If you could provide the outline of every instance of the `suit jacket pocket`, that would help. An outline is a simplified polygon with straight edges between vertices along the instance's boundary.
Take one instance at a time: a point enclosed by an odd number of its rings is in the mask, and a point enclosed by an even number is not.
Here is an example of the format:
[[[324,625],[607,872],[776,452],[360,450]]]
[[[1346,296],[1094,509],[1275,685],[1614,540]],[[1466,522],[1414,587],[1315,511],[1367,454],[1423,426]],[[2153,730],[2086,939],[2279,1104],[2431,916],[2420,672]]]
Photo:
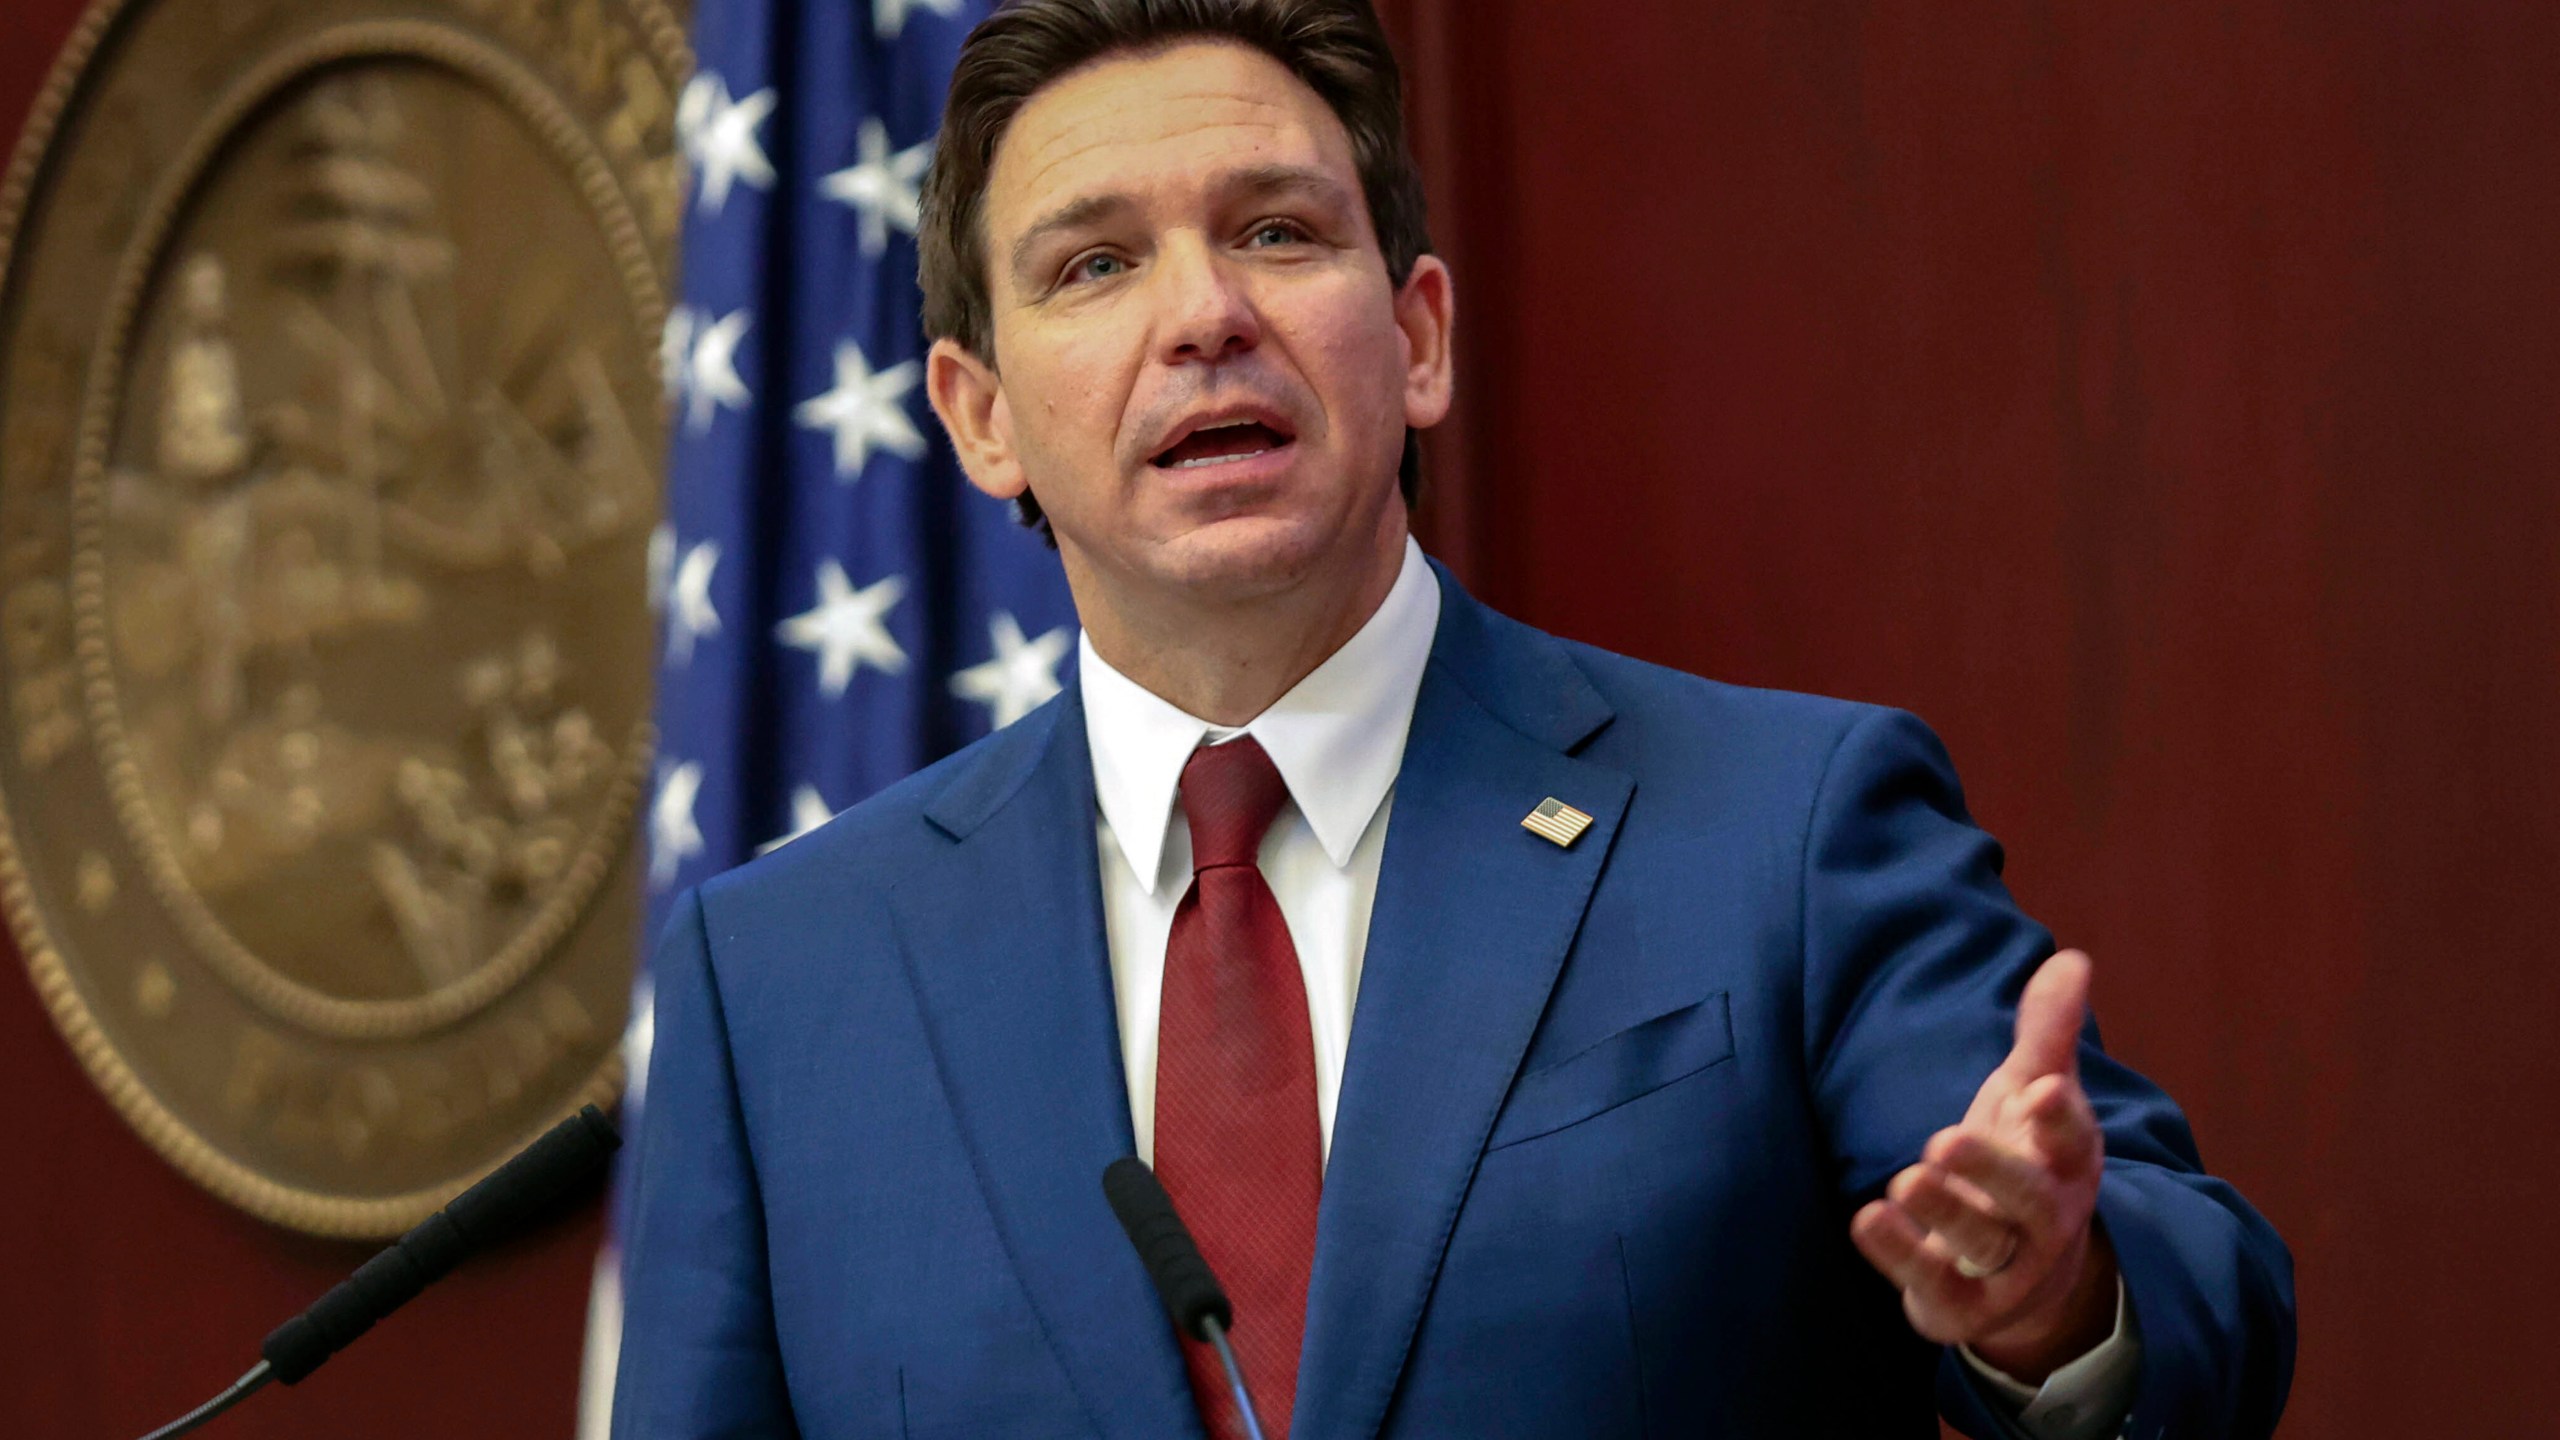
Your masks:
[[[1733,1057],[1728,995],[1719,991],[1698,1002],[1658,1016],[1612,1034],[1572,1056],[1523,1074],[1516,1082],[1487,1144],[1488,1150],[1519,1143],[1586,1121]]]

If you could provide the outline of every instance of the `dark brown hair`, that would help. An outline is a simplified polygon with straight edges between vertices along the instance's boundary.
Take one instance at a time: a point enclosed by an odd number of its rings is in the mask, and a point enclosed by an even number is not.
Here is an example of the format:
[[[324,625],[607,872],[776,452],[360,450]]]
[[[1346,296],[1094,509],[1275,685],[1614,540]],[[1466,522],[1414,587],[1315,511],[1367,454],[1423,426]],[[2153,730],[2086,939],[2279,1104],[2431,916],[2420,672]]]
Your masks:
[[[1418,259],[1430,250],[1422,186],[1404,134],[1400,70],[1369,0],[1009,0],[971,33],[958,58],[930,173],[923,188],[919,242],[924,328],[932,339],[950,338],[983,359],[994,362],[984,196],[997,147],[1020,109],[1041,89],[1075,69],[1114,53],[1143,52],[1193,37],[1236,40],[1272,56],[1316,92],[1340,120],[1348,133],[1367,206],[1392,286],[1402,289]],[[1408,505],[1416,499],[1419,482],[1419,443],[1409,430],[1399,478]],[[1048,532],[1036,500],[1027,494],[1019,501],[1025,523]]]

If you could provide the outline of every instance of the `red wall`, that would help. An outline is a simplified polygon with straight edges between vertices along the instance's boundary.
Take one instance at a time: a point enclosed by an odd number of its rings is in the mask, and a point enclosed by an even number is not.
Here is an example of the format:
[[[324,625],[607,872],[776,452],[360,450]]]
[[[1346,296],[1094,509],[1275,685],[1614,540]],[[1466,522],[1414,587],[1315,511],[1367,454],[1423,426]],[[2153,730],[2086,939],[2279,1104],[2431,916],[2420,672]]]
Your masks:
[[[318,1242],[267,1227],[210,1198],[160,1160],[116,1117],[49,1024],[6,941],[0,939],[0,1357],[0,1434],[12,1440],[110,1440],[142,1434],[208,1398],[255,1362],[261,1338],[361,1262],[369,1249]],[[572,1432],[588,1278],[599,1226],[595,1205],[451,1279],[300,1386],[259,1395],[208,1432],[233,1437],[453,1436],[566,1437]],[[57,48],[80,13],[80,0],[0,0],[0,145],[11,144]]]
[[[1441,221],[1458,253],[1467,410],[1457,523],[1441,522],[1483,594],[1535,623],[1685,669],[1908,706],[1943,731],[2030,907],[2096,956],[2109,1041],[2186,1101],[2206,1150],[2284,1229],[2299,1259],[2303,1352],[2288,1436],[2548,1435],[2560,1408],[2560,1233],[2541,1219],[2560,1180],[2548,1109],[2560,1092],[2560,585],[2560,9],[2541,0],[1975,0],[1616,0],[1602,8],[1513,0],[1408,0],[1397,8],[1424,72]]]

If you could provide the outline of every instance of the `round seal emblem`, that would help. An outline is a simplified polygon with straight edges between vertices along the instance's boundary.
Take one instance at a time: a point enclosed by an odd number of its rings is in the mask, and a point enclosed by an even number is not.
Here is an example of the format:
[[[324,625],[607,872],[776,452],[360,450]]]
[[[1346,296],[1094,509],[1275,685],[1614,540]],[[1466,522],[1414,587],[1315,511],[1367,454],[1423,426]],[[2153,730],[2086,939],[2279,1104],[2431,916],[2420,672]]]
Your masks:
[[[639,919],[633,818],[650,755],[648,549],[660,502],[663,405],[655,370],[681,195],[674,156],[682,29],[654,0],[105,0],[82,20],[0,187],[0,898],[46,1007],[108,1097],[150,1143],[215,1193],[277,1223],[344,1237],[395,1234],[574,1106],[612,1096]]]

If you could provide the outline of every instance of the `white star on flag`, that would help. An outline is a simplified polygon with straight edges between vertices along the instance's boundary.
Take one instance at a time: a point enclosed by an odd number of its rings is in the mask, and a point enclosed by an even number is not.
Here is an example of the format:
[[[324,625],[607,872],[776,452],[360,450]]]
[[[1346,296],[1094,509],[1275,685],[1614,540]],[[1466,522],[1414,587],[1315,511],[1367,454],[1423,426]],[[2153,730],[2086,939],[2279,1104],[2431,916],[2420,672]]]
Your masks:
[[[1021,719],[1059,693],[1061,685],[1055,673],[1071,642],[1068,628],[1056,628],[1034,640],[1027,640],[1012,613],[998,610],[990,622],[990,636],[996,651],[994,658],[956,674],[951,687],[960,697],[991,707],[993,728],[1001,729]]]
[[[736,351],[753,322],[752,312],[743,307],[695,330],[689,364],[687,429],[696,435],[707,431],[721,408],[745,410],[754,398],[736,369]]]
[[[777,106],[777,92],[769,86],[739,100],[732,100],[723,77],[707,72],[691,80],[679,100],[678,128],[686,154],[698,173],[700,206],[706,214],[719,215],[733,186],[741,180],[756,189],[770,189],[776,175],[756,133]]]
[[[820,655],[820,689],[830,700],[842,696],[858,667],[866,662],[891,675],[904,671],[908,658],[884,625],[884,615],[902,599],[908,582],[895,574],[856,590],[836,560],[823,560],[815,573],[819,599],[815,608],[779,623],[775,633],[784,644]]]
[[[688,549],[676,571],[669,593],[669,662],[679,666],[689,663],[698,640],[720,634],[722,624],[710,594],[711,582],[722,554],[718,542],[704,541]]]
[[[792,808],[791,831],[765,843],[758,847],[758,854],[767,854],[821,827],[833,819],[836,813],[814,786],[804,784],[795,788],[791,798]]]
[[[712,105],[716,75],[706,71],[695,74],[687,83],[678,98],[673,119],[674,134],[679,151],[687,156],[691,155]]]
[[[644,1102],[649,1065],[654,1046],[654,998],[651,978],[644,970],[636,980],[629,1019],[621,1043],[626,1079],[623,1104],[628,1115]]]
[[[858,158],[857,164],[824,176],[818,184],[821,194],[856,209],[861,216],[861,247],[865,254],[876,257],[885,252],[891,227],[913,236],[920,225],[920,182],[930,162],[933,145],[930,140],[892,155],[886,126],[876,118],[865,118],[857,137]]]
[[[671,400],[680,399],[686,390],[688,364],[692,353],[694,332],[701,317],[690,306],[676,305],[669,310],[662,328],[659,350],[661,375],[667,397]]]
[[[662,522],[652,530],[646,553],[647,591],[650,608],[653,614],[663,614],[667,604],[676,565],[678,541],[672,523]]]
[[[962,0],[873,0],[876,33],[885,40],[899,37],[908,14],[918,10],[927,10],[946,17],[958,15]]]
[[[704,852],[705,842],[693,814],[703,777],[703,767],[697,762],[686,762],[662,769],[651,817],[651,878],[654,886],[663,887],[674,879],[684,861]]]
[[[926,441],[901,402],[922,376],[921,362],[905,361],[875,375],[859,346],[849,341],[839,343],[834,352],[834,388],[795,407],[794,418],[803,428],[833,431],[835,477],[848,484],[859,478],[874,444],[908,460],[920,459],[927,451]]]

